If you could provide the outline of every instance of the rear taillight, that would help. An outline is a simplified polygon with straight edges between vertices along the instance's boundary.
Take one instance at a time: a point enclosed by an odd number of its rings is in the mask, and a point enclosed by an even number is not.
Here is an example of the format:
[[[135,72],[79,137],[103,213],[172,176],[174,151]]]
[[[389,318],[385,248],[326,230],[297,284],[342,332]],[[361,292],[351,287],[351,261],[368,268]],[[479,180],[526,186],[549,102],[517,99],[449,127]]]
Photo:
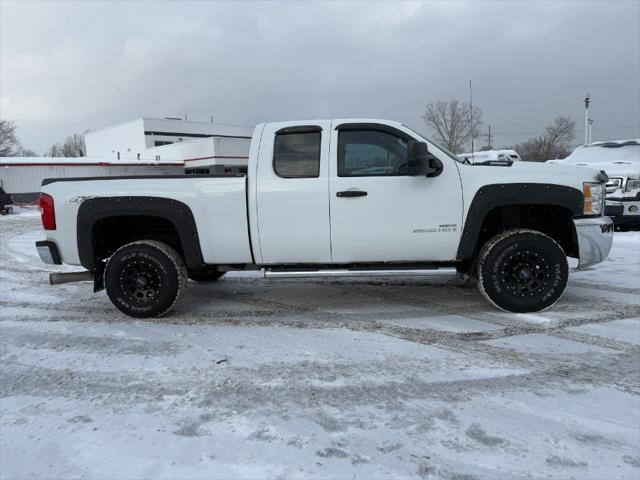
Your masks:
[[[49,195],[41,192],[40,196],[39,205],[41,213],[42,223],[45,230],[55,230],[56,228],[54,202],[53,198]]]

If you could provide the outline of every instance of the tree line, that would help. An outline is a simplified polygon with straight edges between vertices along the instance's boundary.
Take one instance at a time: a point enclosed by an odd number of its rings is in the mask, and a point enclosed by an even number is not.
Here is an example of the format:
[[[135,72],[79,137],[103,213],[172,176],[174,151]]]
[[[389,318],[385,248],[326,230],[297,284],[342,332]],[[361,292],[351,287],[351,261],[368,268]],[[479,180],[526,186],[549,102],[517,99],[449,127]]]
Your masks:
[[[18,139],[16,132],[17,126],[14,121],[4,119],[0,119],[0,157],[9,157],[13,156],[32,157],[38,156],[35,151],[24,147]],[[86,154],[84,135],[76,133],[67,137],[63,142],[59,142],[51,146],[42,156],[57,157],[80,157]]]
[[[464,149],[470,146],[471,140],[480,137],[480,127],[482,123],[483,111],[478,107],[472,107],[469,103],[454,99],[446,101],[433,101],[427,104],[423,117],[426,124],[433,132],[437,141],[450,151],[457,154],[463,153]],[[572,143],[575,137],[575,121],[566,116],[560,115],[553,120],[539,135],[517,144],[502,147],[502,149],[512,149],[517,151],[524,161],[544,161],[557,158],[564,158],[572,152]],[[491,145],[484,145],[479,149],[484,150],[491,149]]]

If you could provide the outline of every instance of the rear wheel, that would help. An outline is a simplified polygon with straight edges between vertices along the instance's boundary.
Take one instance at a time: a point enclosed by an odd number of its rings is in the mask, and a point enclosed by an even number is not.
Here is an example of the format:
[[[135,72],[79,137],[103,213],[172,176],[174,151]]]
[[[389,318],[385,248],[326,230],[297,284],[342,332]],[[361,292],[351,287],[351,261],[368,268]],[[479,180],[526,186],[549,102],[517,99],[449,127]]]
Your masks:
[[[180,297],[187,285],[187,270],[181,257],[176,251],[164,243],[150,240],[130,243],[117,250],[109,259],[105,267],[104,278],[105,288],[110,299],[116,308],[130,316],[139,318],[158,317],[169,311]]]
[[[566,288],[568,277],[568,266],[566,256],[561,246],[550,237],[538,231],[525,229],[515,229],[506,231],[494,237],[486,243],[479,255],[477,269],[479,290],[487,300],[499,308],[511,312],[521,313],[541,311],[553,305],[561,296]]]

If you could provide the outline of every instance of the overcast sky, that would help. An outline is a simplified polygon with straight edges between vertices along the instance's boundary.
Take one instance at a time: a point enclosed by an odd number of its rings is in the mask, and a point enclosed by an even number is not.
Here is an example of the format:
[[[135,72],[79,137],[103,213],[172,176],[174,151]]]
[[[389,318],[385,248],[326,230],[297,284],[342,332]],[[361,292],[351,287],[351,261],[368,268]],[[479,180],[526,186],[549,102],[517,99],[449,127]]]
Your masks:
[[[442,3],[384,2],[190,2],[17,2],[0,0],[0,117],[17,121],[21,143],[39,153],[69,134],[99,128],[140,116],[163,117],[188,115],[189,119],[208,121],[212,114],[216,122],[251,125],[264,121],[326,117],[378,117],[399,120],[420,131],[426,131],[422,116],[427,101],[456,97],[468,100],[470,78],[473,82],[475,104],[484,110],[483,131],[491,124],[497,146],[511,144],[541,132],[557,115],[566,114],[578,121],[577,144],[583,137],[584,93],[592,93],[593,140],[640,137],[640,1],[543,2],[506,1],[498,2],[463,1]]]

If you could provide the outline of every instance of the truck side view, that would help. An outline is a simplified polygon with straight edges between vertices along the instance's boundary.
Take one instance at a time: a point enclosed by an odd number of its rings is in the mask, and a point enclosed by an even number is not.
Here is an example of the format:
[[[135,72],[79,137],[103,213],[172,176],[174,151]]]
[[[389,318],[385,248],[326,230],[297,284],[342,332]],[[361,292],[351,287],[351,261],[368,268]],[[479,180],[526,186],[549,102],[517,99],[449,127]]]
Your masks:
[[[612,221],[603,215],[606,175],[587,168],[519,162],[496,165],[470,165],[398,122],[366,119],[334,119],[259,124],[252,135],[248,175],[222,176],[204,175],[44,179],[40,203],[46,240],[36,242],[43,262],[83,266],[87,272],[56,278],[53,283],[92,278],[95,292],[104,288],[115,307],[133,317],[155,317],[169,312],[187,286],[187,279],[212,282],[232,270],[263,270],[266,277],[433,275],[466,274],[476,279],[482,296],[498,308],[513,312],[532,312],[551,307],[564,293],[569,273],[567,257],[577,258],[582,269],[605,260],[613,239]]]

